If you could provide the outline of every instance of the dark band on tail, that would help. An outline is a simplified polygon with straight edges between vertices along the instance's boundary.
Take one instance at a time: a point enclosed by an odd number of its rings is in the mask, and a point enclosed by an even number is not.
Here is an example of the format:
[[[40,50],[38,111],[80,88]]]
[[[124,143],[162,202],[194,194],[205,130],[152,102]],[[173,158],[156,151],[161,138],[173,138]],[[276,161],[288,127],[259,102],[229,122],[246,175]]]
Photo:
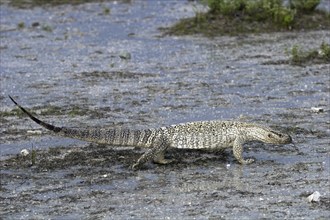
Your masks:
[[[40,125],[47,129],[52,131],[55,132],[59,132],[63,129],[59,127],[57,127],[42,121],[35,117],[29,112],[21,106],[9,95],[9,97],[13,103],[17,106],[28,116],[35,122]]]

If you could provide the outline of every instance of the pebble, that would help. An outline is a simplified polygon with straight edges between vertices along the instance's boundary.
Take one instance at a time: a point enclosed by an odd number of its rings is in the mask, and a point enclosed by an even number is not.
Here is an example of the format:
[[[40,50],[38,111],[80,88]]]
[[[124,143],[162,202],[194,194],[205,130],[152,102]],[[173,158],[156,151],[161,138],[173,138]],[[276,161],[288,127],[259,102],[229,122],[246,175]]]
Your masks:
[[[319,107],[312,107],[311,110],[313,113],[319,113],[324,111],[324,109]]]
[[[20,155],[25,156],[29,155],[29,151],[26,149],[24,149],[20,151]]]
[[[321,194],[317,191],[314,192],[314,193],[307,197],[308,202],[319,202],[320,200],[320,198]]]

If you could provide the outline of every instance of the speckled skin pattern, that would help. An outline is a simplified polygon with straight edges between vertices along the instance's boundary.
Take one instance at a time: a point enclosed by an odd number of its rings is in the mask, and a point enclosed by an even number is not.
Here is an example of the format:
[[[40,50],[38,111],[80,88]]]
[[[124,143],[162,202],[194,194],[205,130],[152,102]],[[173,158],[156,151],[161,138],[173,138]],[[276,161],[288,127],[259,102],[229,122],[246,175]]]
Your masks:
[[[114,146],[135,146],[149,148],[138,160],[132,167],[136,169],[146,162],[152,160],[157,163],[166,164],[172,161],[164,159],[164,153],[166,149],[171,147],[175,148],[190,149],[222,149],[232,147],[234,156],[240,164],[249,164],[253,162],[253,159],[244,159],[242,155],[243,151],[243,143],[251,141],[259,141],[271,144],[288,144],[293,142],[289,135],[275,131],[268,127],[255,124],[231,121],[200,121],[184,123],[155,129],[134,130],[132,129],[86,129],[61,127],[57,127],[42,121],[35,117],[29,112],[19,105],[13,98],[9,96],[12,101],[26,114],[34,121],[47,129],[52,131],[58,135],[96,143],[107,144]]]

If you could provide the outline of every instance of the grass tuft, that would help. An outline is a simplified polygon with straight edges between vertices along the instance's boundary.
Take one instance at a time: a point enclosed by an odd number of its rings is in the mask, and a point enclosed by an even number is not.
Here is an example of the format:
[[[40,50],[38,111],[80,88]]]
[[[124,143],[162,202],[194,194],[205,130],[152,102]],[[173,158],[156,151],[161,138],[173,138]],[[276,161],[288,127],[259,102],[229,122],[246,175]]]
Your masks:
[[[183,19],[173,26],[169,28],[165,29],[165,34],[183,35],[192,34],[202,34],[210,37],[218,35],[235,35],[243,33],[253,33],[297,30],[316,29],[329,29],[330,14],[326,12],[315,10],[320,0],[291,0],[287,6],[283,4],[283,0],[203,0],[209,7],[208,12],[195,12],[195,18]]]
[[[323,42],[320,46],[320,48],[318,49],[314,49],[307,51],[305,51],[299,47],[300,46],[295,45],[287,52],[290,56],[290,60],[291,64],[296,65],[306,65],[310,63],[319,63],[317,64],[324,63],[330,63],[330,45],[326,43]]]

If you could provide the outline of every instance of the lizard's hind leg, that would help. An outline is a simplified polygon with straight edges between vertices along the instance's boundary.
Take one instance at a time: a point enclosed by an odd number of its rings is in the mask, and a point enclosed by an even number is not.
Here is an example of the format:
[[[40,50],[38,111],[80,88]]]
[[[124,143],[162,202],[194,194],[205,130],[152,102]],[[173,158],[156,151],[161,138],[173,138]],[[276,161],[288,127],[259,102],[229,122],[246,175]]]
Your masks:
[[[155,145],[153,147],[145,152],[132,167],[134,169],[136,169],[148,161],[149,161],[152,159],[157,163],[165,164],[172,161],[168,161],[164,159],[164,152],[169,146],[167,139],[162,136],[161,136],[157,138],[156,139],[153,145]]]
[[[164,154],[165,152],[163,151],[161,152],[153,158],[153,162],[159,164],[164,164],[162,165],[168,164],[174,161],[174,159],[166,159],[164,158]]]

